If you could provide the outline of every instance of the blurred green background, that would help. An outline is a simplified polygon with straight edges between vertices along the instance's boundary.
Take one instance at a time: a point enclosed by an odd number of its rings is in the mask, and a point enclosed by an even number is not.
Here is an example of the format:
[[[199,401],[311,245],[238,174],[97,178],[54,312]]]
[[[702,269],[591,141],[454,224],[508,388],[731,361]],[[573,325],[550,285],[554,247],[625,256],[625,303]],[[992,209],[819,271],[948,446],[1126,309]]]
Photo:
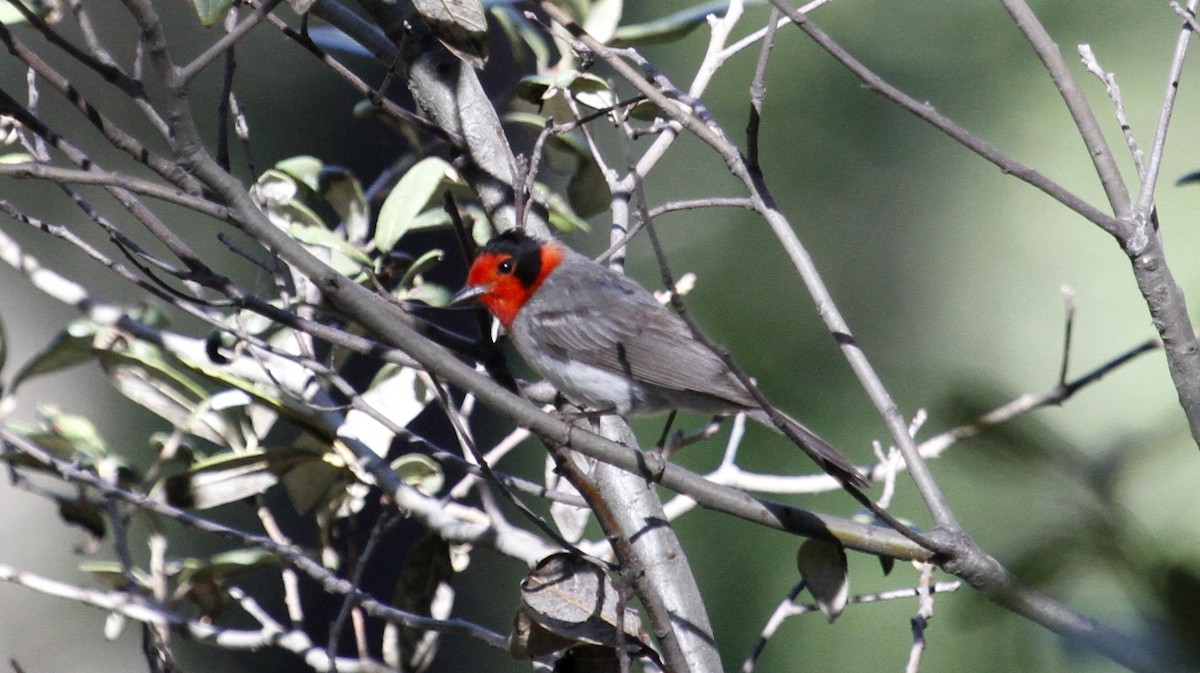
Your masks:
[[[1072,287],[1077,308],[1071,372],[1080,374],[1154,334],[1125,257],[1108,236],[1035,190],[996,169],[859,84],[798,31],[783,29],[773,54],[762,130],[763,166],[775,195],[813,256],[858,339],[905,414],[928,410],[924,438],[1021,394],[1054,386],[1062,358],[1063,284]],[[1160,353],[1135,360],[1058,408],[1043,409],[986,437],[957,445],[932,465],[963,526],[985,549],[1051,594],[1115,626],[1165,640],[1187,617],[1200,564],[1200,463]],[[869,67],[1002,150],[1102,207],[1104,202],[1085,149],[1042,66],[996,2],[844,0],[815,11],[814,20]],[[864,462],[887,435],[765,224],[739,210],[713,210],[666,216],[657,222],[676,274],[699,274],[688,306],[782,408],[800,417],[849,455]],[[370,179],[403,148],[381,125],[350,118],[355,95],[271,28],[261,26],[239,51],[238,91],[248,109],[258,169],[294,154],[312,154]],[[1133,131],[1144,150],[1150,146],[1180,21],[1165,3],[1061,0],[1030,3],[1071,62],[1129,178],[1134,172],[1102,85],[1077,64],[1075,45],[1088,42],[1121,85]],[[708,512],[692,512],[677,524],[706,596],[727,670],[738,667],[777,602],[794,585],[796,540]],[[939,597],[922,671],[1120,670],[965,590]],[[110,644],[101,635],[104,614],[0,584],[0,657],[17,659],[27,671],[117,671],[143,667],[134,629]],[[908,656],[914,600],[851,607],[833,627],[814,614],[787,622],[766,648],[758,671],[901,670]],[[1196,218],[1200,187],[1175,187],[1175,179],[1200,168],[1195,126],[1200,108],[1186,69],[1156,201],[1170,263],[1185,292],[1197,291]],[[0,488],[0,562],[85,584],[72,548],[80,542],[45,503],[13,488]],[[158,422],[114,394],[98,371],[77,369],[36,382],[25,392],[16,417],[28,419],[39,401],[95,418],[111,444],[141,447]],[[0,270],[0,314],[8,331],[10,367],[26,359],[76,315],[39,295],[7,267]],[[651,202],[741,193],[717,156],[685,137],[645,182]],[[514,606],[520,565],[480,550],[458,587],[461,612],[505,631]],[[703,99],[718,122],[740,143],[757,48],[738,54],[718,74]],[[48,265],[70,273],[107,299],[137,300],[137,295],[56,244],[6,222],[5,226]],[[680,42],[643,48],[643,53],[682,89],[690,81],[708,40],[703,26]],[[788,472],[808,466],[769,432],[752,429],[742,460],[748,468]],[[7,181],[0,194],[51,220],[78,223],[81,219],[44,186]],[[183,645],[185,670],[256,670],[280,664],[268,654],[249,658]],[[184,54],[195,54],[220,33],[202,29],[182,0],[159,3]],[[852,591],[868,593],[915,583],[915,573],[901,565],[886,579],[873,558],[852,555]],[[529,670],[527,665],[458,640],[446,644],[493,670]],[[652,252],[641,240],[631,250],[629,272],[651,286],[659,284]],[[921,503],[903,476],[893,512],[927,526]],[[685,451],[679,461],[697,470],[712,469],[723,445],[717,440]],[[643,21],[689,5],[668,1],[629,4],[626,22]],[[856,512],[850,499],[835,494],[796,502],[843,516]],[[571,234],[570,244],[597,252],[608,244],[602,215],[591,234]],[[24,72],[9,58],[0,61],[0,80],[8,92],[22,92]],[[216,70],[203,77],[193,101],[211,116]],[[192,218],[179,222],[213,245],[218,226]],[[749,9],[739,36],[763,24],[766,8]],[[539,474],[541,454],[532,444],[524,457],[528,474]],[[640,423],[647,444],[657,437],[659,423]],[[484,72],[492,82],[512,81],[513,72]],[[446,656],[440,670],[462,670],[462,662]],[[114,8],[112,36],[128,25]],[[369,81],[378,82],[379,68],[363,67]]]

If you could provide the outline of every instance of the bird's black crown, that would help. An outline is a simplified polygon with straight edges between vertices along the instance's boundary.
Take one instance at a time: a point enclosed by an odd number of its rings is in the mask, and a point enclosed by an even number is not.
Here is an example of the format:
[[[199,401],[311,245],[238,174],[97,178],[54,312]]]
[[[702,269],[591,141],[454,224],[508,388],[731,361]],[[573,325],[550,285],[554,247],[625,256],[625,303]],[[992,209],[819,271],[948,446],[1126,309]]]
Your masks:
[[[480,254],[490,254],[506,256],[513,260],[515,267],[512,273],[524,286],[531,286],[536,282],[541,272],[542,263],[541,248],[541,242],[518,229],[513,229],[493,237],[482,250]]]

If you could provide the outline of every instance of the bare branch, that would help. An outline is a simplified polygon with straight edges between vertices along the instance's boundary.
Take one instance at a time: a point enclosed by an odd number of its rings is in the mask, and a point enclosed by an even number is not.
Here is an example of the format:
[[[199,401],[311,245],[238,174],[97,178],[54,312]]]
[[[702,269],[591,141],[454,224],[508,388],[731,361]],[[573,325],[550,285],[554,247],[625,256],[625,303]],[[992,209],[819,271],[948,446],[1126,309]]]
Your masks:
[[[1176,42],[1174,54],[1170,66],[1159,117],[1146,166],[1146,172],[1135,205],[1135,212],[1138,218],[1138,224],[1143,227],[1153,226],[1151,214],[1154,208],[1154,197],[1158,176],[1162,163],[1168,129],[1174,108],[1182,71],[1190,39],[1193,31],[1186,21],[1181,28]],[[1187,12],[1194,17],[1198,0],[1189,0],[1187,7]]]
[[[224,220],[228,215],[228,209],[203,197],[192,195],[175,188],[135,177],[127,174],[110,172],[97,168],[87,170],[71,169],[40,163],[19,163],[15,164],[0,164],[0,176],[22,179],[37,179],[62,184],[86,184],[121,188],[133,193],[147,196],[190,209],[218,220]]]
[[[72,104],[88,122],[98,130],[112,145],[153,170],[165,179],[192,194],[199,192],[197,183],[176,164],[160,156],[113,122],[90,103],[65,77],[34,53],[26,48],[4,25],[0,24],[0,39],[5,45],[9,52],[27,65]],[[32,127],[40,135],[44,135],[35,123]]]
[[[179,79],[184,83],[190,82],[206,67],[213,61],[226,53],[251,30],[257,25],[280,4],[281,0],[264,0],[253,13],[197,57],[192,62],[180,67],[178,74]]]
[[[359,657],[338,659],[335,663],[323,657],[323,650],[315,646],[303,631],[286,629],[272,619],[234,586],[231,591],[249,613],[257,618],[264,627],[259,630],[240,630],[217,627],[207,620],[190,619],[161,607],[133,594],[119,591],[103,591],[72,585],[0,563],[0,581],[16,584],[42,594],[96,607],[111,613],[118,613],[130,619],[152,626],[169,628],[199,642],[208,642],[228,650],[251,651],[269,647],[278,647],[301,656],[316,671],[339,671],[343,673],[390,673],[391,669],[377,662]]]
[[[1073,119],[1090,156],[1114,214],[1119,220],[1128,221],[1133,214],[1129,192],[1097,120],[1056,44],[1024,0],[1001,0],[1004,6],[1048,70],[1052,79]],[[1129,237],[1109,231],[1124,242]],[[1092,221],[1104,227],[1100,221]]]
[[[1132,230],[1129,224],[1097,209],[1076,195],[1039,172],[1018,162],[975,136],[952,120],[937,112],[933,107],[906,94],[881,78],[855,58],[805,16],[782,0],[771,0],[773,5],[779,9],[815,42],[863,82],[866,87],[880,94],[900,107],[932,125],[973,152],[1000,168],[1006,174],[1010,174],[1042,191],[1121,241],[1127,240]]]
[[[1143,153],[1138,145],[1127,116],[1123,98],[1114,74],[1106,71],[1101,67],[1090,45],[1082,44],[1078,49],[1083,63],[1086,69],[1102,81],[1105,85],[1107,93],[1114,106],[1115,117],[1121,129],[1140,179],[1145,179],[1145,169]]]
[[[380,602],[353,586],[351,582],[336,576],[306,554],[289,545],[281,545],[266,537],[250,534],[197,516],[144,495],[134,493],[110,484],[88,471],[55,456],[4,426],[0,426],[0,441],[52,468],[69,481],[93,488],[102,495],[169,518],[183,525],[237,544],[265,550],[274,554],[284,563],[307,575],[320,584],[325,591],[340,595],[351,595],[369,614],[412,627],[470,636],[495,647],[507,649],[506,638],[472,623],[461,620],[440,620],[404,612]]]

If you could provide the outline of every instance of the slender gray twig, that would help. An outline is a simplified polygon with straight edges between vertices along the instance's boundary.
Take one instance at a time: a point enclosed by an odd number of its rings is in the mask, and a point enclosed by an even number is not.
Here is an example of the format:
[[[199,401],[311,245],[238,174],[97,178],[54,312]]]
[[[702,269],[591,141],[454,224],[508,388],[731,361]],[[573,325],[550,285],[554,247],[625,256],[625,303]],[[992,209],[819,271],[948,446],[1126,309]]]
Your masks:
[[[880,77],[848,52],[804,15],[783,0],[771,0],[772,4],[789,17],[796,26],[859,79],[867,88],[880,94],[898,106],[930,124],[1002,170],[1005,174],[1013,176],[1042,191],[1120,240],[1127,238],[1132,227],[1126,222],[1102,211],[1039,172],[1017,161],[983,141],[927,103],[910,96]]]
[[[1113,212],[1119,220],[1128,221],[1132,213],[1129,191],[1101,128],[1058,46],[1024,0],[1001,0],[1004,6],[1047,69],[1065,104],[1087,149]]]
[[[507,649],[506,637],[467,621],[457,619],[441,620],[408,613],[380,602],[356,588],[349,581],[336,576],[311,557],[292,546],[278,544],[268,537],[249,534],[237,529],[200,517],[156,499],[115,486],[70,461],[59,458],[5,426],[0,426],[0,441],[53,469],[66,480],[90,487],[105,497],[128,503],[140,509],[167,517],[185,526],[237,544],[269,551],[279,557],[281,561],[300,571],[319,583],[325,591],[340,595],[352,595],[368,614],[411,627],[471,636],[495,647]]]
[[[223,220],[228,214],[228,209],[204,197],[189,194],[176,188],[135,177],[125,173],[108,172],[97,167],[86,170],[61,167],[47,164],[31,163],[0,164],[0,176],[22,179],[33,179],[65,184],[83,184],[122,188],[130,192],[184,207],[217,220]]]
[[[1169,70],[1158,121],[1146,164],[1146,172],[1135,202],[1135,212],[1145,219],[1138,222],[1143,226],[1152,226],[1151,213],[1154,207],[1155,190],[1165,151],[1167,134],[1180,84],[1181,75],[1187,51],[1193,31],[1186,21],[1179,32]],[[1199,0],[1189,0],[1186,12],[1194,17]]]
[[[196,77],[201,71],[218,58],[234,47],[247,33],[264,20],[282,0],[263,0],[254,12],[189,63],[180,67],[177,76],[182,83],[186,84]]]

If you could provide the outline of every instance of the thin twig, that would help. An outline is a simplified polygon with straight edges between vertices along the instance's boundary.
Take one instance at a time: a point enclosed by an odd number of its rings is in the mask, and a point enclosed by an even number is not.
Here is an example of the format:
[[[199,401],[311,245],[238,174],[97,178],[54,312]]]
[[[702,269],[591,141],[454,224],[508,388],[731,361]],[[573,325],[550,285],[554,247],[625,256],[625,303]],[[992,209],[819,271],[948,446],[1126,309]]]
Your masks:
[[[1200,33],[1200,23],[1197,22],[1194,11],[1190,11],[1181,6],[1178,2],[1172,1],[1170,4],[1171,8],[1180,16],[1188,27],[1195,33]]]
[[[192,195],[175,188],[148,181],[126,174],[108,172],[98,168],[83,170],[60,167],[39,163],[20,163],[16,164],[0,164],[0,176],[42,180],[68,184],[87,184],[125,188],[132,192],[184,207],[218,220],[223,220],[228,214],[228,209],[216,203],[202,197]]]
[[[820,614],[820,608],[815,604],[798,604],[794,602],[804,587],[803,581],[797,583],[781,601],[768,619],[752,651],[742,663],[741,673],[750,673],[762,651],[771,638],[777,633],[778,629],[788,618],[811,613]],[[920,587],[911,587],[884,591],[876,593],[850,596],[847,604],[864,604],[920,597]],[[962,581],[955,580],[935,583],[929,586],[930,594],[956,592],[962,587]]]
[[[446,411],[460,443],[475,460],[479,468],[489,483],[495,484],[500,493],[523,515],[540,530],[563,549],[574,550],[575,546],[567,540],[548,522],[529,507],[508,487],[506,482],[494,474],[484,455],[477,447],[463,418],[454,411],[452,399],[449,392],[441,382],[434,378],[434,388],[443,407]],[[509,526],[496,508],[494,512],[489,512],[494,527],[501,529]]]
[[[1074,290],[1069,286],[1065,284],[1061,287],[1065,311],[1064,330],[1064,338],[1062,352],[1062,358],[1058,381],[1059,386],[1065,386],[1069,372],[1069,366],[1076,306],[1074,300]]]
[[[125,502],[138,508],[167,517],[184,526],[245,546],[266,550],[276,555],[284,563],[302,572],[318,582],[325,591],[339,595],[354,594],[356,602],[372,615],[410,627],[471,636],[497,648],[507,649],[507,640],[504,636],[469,622],[457,619],[441,620],[410,613],[388,606],[352,586],[350,582],[334,575],[306,554],[290,545],[281,545],[266,537],[250,534],[195,515],[156,499],[115,486],[71,462],[59,458],[4,426],[0,426],[0,441],[54,469],[66,480],[93,488],[105,497]]]
[[[1047,69],[1067,108],[1085,145],[1113,212],[1118,220],[1128,222],[1133,212],[1128,189],[1102,130],[1066,61],[1053,39],[1024,0],[1002,0],[1003,5]],[[1128,241],[1128,236],[1115,233],[1100,221],[1091,220],[1119,238],[1123,243]]]
[[[782,17],[777,7],[771,10],[751,85],[749,90],[750,108],[746,131],[747,145],[746,160],[752,170],[761,170],[759,162],[759,131],[766,92],[766,78],[768,62],[774,45],[776,32]]]
[[[932,585],[932,578],[935,567],[931,564],[922,564],[919,575],[919,581],[917,589],[918,605],[917,615],[911,620],[911,625],[913,641],[910,650],[910,655],[904,673],[918,673],[926,647],[925,632],[933,615],[934,599],[934,589]]]
[[[386,534],[402,520],[400,515],[393,511],[384,511],[377,519],[361,552],[355,562],[349,580],[355,592],[359,591],[364,573],[371,558]],[[326,649],[330,662],[336,662],[338,647],[345,622],[356,603],[353,593],[347,593],[335,618],[330,624]],[[360,648],[357,655],[362,656],[369,650]]]
[[[883,79],[850,54],[827,34],[816,26],[804,15],[782,0],[771,0],[772,4],[779,9],[815,42],[863,82],[867,88],[880,94],[900,107],[932,125],[973,152],[1000,168],[1006,174],[1010,174],[1042,191],[1120,240],[1125,240],[1132,231],[1129,224],[1102,211],[1039,172],[1022,164],[978,138],[949,118],[937,112],[933,106],[910,96]]]
[[[265,19],[282,0],[263,0],[253,13],[189,63],[180,67],[176,75],[181,83],[186,84],[192,80],[205,68],[216,59],[222,56],[231,49],[251,30]]]
[[[185,191],[194,194],[199,192],[199,184],[177,164],[160,155],[116,124],[95,106],[71,83],[69,79],[29,49],[4,26],[0,23],[0,42],[4,43],[8,51],[34,71],[41,78],[75,107],[83,118],[101,133],[110,144]],[[36,133],[45,136],[44,125],[38,120],[21,119]],[[53,146],[61,138],[57,133],[46,138]],[[68,149],[68,156],[76,163],[87,167],[91,162],[78,162]],[[4,112],[20,116],[23,110],[15,109]],[[19,108],[15,101],[8,106]],[[82,155],[82,151],[76,148],[77,154]]]
[[[72,8],[79,20],[81,31],[97,57],[86,54],[73,43],[62,36],[52,28],[36,13],[19,0],[7,0],[8,5],[17,10],[28,23],[42,34],[48,41],[61,49],[77,61],[94,71],[107,81],[115,85],[131,98],[145,102],[146,96],[141,82],[128,76],[118,67],[106,51],[101,50],[94,30],[76,0],[72,0]]]
[[[1181,75],[1192,32],[1190,25],[1186,23],[1181,27],[1176,41],[1174,53],[1170,65],[1159,118],[1147,161],[1145,175],[1136,199],[1134,212],[1137,217],[1139,226],[1145,229],[1147,237],[1151,235],[1149,229],[1153,224],[1151,220],[1151,213],[1154,207],[1155,191],[1158,177],[1162,164],[1165,149],[1167,134],[1180,84]],[[1186,11],[1194,17],[1199,0],[1189,0]]]
[[[1127,116],[1122,95],[1114,74],[1103,70],[1089,44],[1081,44],[1078,48],[1081,59],[1086,69],[1100,79],[1104,84],[1108,95],[1114,107],[1115,117],[1121,129],[1139,177],[1143,181],[1145,177],[1145,169],[1143,153],[1138,144]]]
[[[302,630],[285,630],[235,587],[230,587],[230,593],[250,615],[260,619],[263,628],[256,630],[229,629],[216,626],[209,620],[191,619],[129,593],[118,591],[104,591],[69,584],[0,563],[0,581],[18,585],[47,596],[52,596],[95,607],[146,624],[168,627],[196,641],[211,643],[227,650],[242,651],[253,651],[271,647],[277,647],[295,654],[316,671],[332,671],[331,662],[323,660],[321,648],[316,647]],[[394,673],[387,667],[367,659],[356,658],[337,661],[337,670],[341,673]]]
[[[958,528],[954,515],[939,487],[917,452],[912,438],[906,435],[907,422],[871,364],[856,342],[811,257],[800,241],[792,225],[777,207],[760,173],[749,170],[737,148],[701,120],[671,104],[668,97],[610,49],[590,36],[563,11],[552,3],[542,2],[541,8],[651,100],[657,104],[677,122],[715,150],[750,192],[756,209],[768,223],[818,307],[827,327],[842,349],[844,355],[878,410],[909,465],[909,471],[938,527],[951,531]],[[797,21],[807,21],[802,15],[796,16],[794,8],[780,1],[780,9]],[[629,190],[634,192],[641,177],[635,171],[631,174]]]
[[[265,18],[285,35],[314,56],[350,85],[360,94],[377,106],[385,114],[405,124],[410,125],[434,136],[456,147],[464,147],[466,141],[461,135],[448,130],[418,115],[403,108],[382,96],[378,90],[366,84],[363,80],[317,45],[308,36],[297,32],[272,13]],[[343,22],[334,24],[345,31],[349,25],[360,26],[362,21],[360,17],[338,13],[336,17]],[[319,14],[333,10],[337,3],[321,2],[313,10]],[[390,63],[396,56],[393,46],[390,57],[385,63]],[[368,24],[363,30],[378,29]],[[364,42],[374,42],[364,38]]]

